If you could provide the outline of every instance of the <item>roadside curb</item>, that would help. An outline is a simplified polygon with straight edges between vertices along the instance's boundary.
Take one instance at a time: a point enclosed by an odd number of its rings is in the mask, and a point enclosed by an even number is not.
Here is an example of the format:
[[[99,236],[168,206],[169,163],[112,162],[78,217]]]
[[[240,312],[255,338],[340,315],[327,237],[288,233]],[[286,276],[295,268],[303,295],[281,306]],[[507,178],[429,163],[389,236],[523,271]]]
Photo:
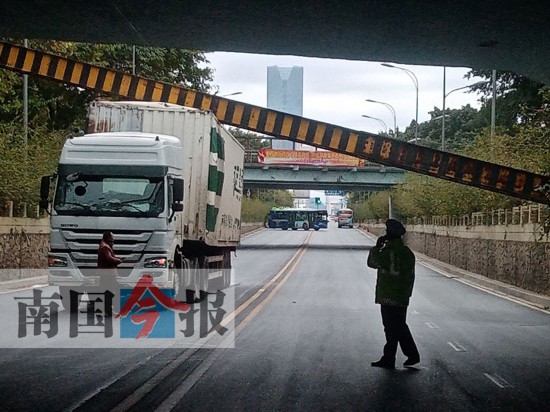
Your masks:
[[[17,291],[30,288],[36,285],[48,285],[48,278],[47,274],[42,276],[29,277],[27,278],[10,280],[6,281],[0,281],[0,294],[12,293]],[[259,227],[248,232],[242,235],[241,238],[245,238],[253,235],[265,229],[264,227]]]
[[[453,266],[449,264],[415,251],[417,258],[417,262],[446,276],[459,278],[483,288],[488,289],[497,293],[516,298],[526,302],[541,309],[548,310],[550,307],[550,297],[530,291],[496,280],[459,268]],[[360,229],[363,233],[374,241],[378,237],[362,228]]]
[[[550,297],[526,290],[515,286],[471,272],[453,266],[417,252],[415,252],[418,258],[418,262],[444,274],[463,279],[466,281],[502,294],[520,299],[547,311],[550,307]]]
[[[266,229],[265,227],[261,227],[254,229],[241,235],[241,239],[244,238],[254,235],[257,233],[262,231]]]
[[[8,293],[23,289],[30,288],[36,285],[48,285],[48,276],[39,276],[37,277],[33,277],[21,279],[12,280],[0,282],[0,294],[4,293]]]

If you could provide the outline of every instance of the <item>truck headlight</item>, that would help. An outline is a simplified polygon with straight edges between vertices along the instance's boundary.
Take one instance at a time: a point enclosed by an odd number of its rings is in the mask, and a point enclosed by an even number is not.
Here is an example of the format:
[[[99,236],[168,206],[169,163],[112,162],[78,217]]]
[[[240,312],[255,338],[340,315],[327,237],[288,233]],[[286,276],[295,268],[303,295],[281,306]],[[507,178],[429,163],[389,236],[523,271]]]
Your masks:
[[[67,267],[67,259],[63,257],[55,256],[50,255],[49,257],[48,255],[48,267]]]
[[[144,262],[144,267],[149,268],[166,268],[167,266],[167,261],[166,257],[153,257],[151,258],[146,258]]]

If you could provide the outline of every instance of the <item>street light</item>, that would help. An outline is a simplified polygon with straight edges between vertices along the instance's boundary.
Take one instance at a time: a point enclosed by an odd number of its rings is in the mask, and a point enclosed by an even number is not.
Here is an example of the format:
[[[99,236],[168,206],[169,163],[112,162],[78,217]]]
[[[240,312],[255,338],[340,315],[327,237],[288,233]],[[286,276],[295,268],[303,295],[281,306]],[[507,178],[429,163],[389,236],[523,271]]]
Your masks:
[[[392,105],[391,105],[387,103],[370,99],[366,99],[367,102],[369,102],[381,104],[387,107],[391,112],[393,116],[394,124],[394,138],[398,137],[397,136],[396,116],[396,114],[395,110]]]
[[[464,86],[457,88],[454,89],[446,93],[445,92],[445,67],[444,69],[444,73],[443,96],[443,104],[442,125],[442,129],[441,150],[444,151],[445,149],[445,126],[446,108],[445,110],[446,102],[446,97],[450,95],[452,93],[459,90],[470,88],[481,85],[487,83],[484,81],[480,81],[473,84]]]
[[[362,115],[362,117],[371,119],[376,120],[382,124],[385,129],[386,134],[388,134],[388,131],[386,123],[382,120],[378,118],[366,115]]]
[[[234,92],[232,93],[219,96],[222,97],[227,97],[231,96],[238,95],[242,94],[242,92]]]
[[[386,63],[382,63],[382,67],[383,66],[391,68],[395,68],[403,71],[410,77],[414,84],[416,91],[416,106],[415,129],[415,139],[418,139],[418,99],[419,87],[418,80],[416,76],[413,72],[408,69],[407,69],[390,64]]]

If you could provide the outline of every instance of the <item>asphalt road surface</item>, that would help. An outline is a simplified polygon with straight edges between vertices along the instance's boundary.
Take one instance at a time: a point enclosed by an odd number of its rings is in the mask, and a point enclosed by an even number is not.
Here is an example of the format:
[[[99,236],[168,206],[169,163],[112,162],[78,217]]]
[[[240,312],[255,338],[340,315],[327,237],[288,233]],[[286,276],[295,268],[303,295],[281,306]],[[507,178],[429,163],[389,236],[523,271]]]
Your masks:
[[[219,349],[199,347],[183,348],[59,348],[50,346],[20,349],[7,347],[0,352],[0,410],[160,410],[239,411],[243,410],[434,411],[524,411],[547,410],[550,400],[550,314],[498,296],[417,264],[415,287],[408,314],[408,322],[421,354],[421,363],[415,368],[400,367],[405,357],[398,351],[397,370],[372,368],[369,363],[380,358],[384,341],[379,306],[374,303],[375,271],[366,267],[366,256],[374,241],[356,229],[337,229],[332,222],[328,230],[312,231],[263,230],[245,238],[234,260],[232,295],[235,300],[235,310],[225,316],[233,318],[230,347]],[[31,296],[31,290],[0,294],[0,310],[6,314],[18,304],[14,297]],[[45,287],[42,294],[52,294],[56,288]],[[67,320],[67,311],[61,311],[58,318]]]

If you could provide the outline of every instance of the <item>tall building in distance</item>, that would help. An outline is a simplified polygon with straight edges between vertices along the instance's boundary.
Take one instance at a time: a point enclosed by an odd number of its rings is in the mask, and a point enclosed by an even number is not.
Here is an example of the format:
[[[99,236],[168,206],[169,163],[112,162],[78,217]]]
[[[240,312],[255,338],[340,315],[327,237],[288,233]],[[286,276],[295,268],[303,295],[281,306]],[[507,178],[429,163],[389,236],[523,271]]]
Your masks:
[[[303,114],[303,67],[295,66],[289,67],[267,66],[267,107],[271,109],[280,111],[300,116]],[[295,143],[280,139],[272,139],[272,148],[277,149],[298,149]]]

